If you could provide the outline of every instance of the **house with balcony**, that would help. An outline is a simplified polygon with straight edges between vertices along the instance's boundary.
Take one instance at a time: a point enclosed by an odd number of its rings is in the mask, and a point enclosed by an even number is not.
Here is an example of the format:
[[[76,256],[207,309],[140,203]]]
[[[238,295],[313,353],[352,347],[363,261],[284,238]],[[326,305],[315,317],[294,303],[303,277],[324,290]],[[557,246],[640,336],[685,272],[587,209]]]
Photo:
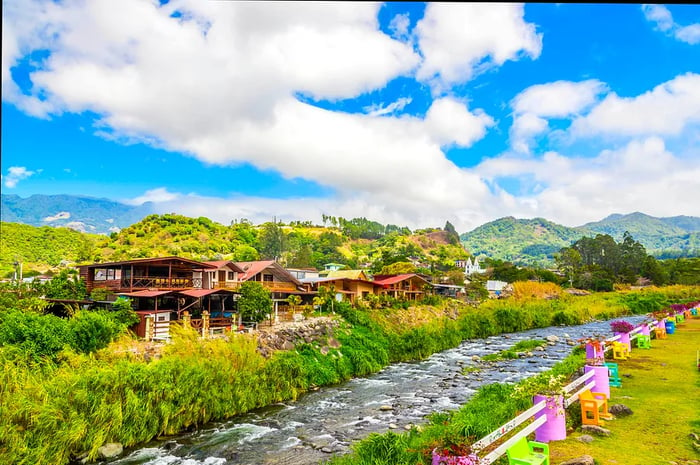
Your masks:
[[[204,272],[204,282],[209,288],[237,290],[241,281],[238,277],[245,273],[243,269],[239,267],[236,263],[226,260],[222,260],[220,261],[208,261],[204,263],[217,267],[215,269],[211,269]]]
[[[344,300],[354,304],[359,299],[365,298],[371,294],[377,294],[381,287],[375,283],[367,279],[354,278],[345,276],[336,276],[332,277],[325,277],[311,278],[301,281],[310,284],[311,290],[317,293],[322,288],[326,288],[332,290],[337,300]]]
[[[192,326],[210,328],[231,326],[231,316],[235,310],[234,290],[216,288],[214,279],[220,266],[178,257],[165,257],[127,260],[118,262],[98,263],[79,267],[81,279],[85,281],[88,292],[98,289],[105,289],[112,298],[122,296],[130,299],[134,310],[141,318],[140,323],[133,328],[138,336],[159,339],[168,339],[170,323],[190,314]],[[199,316],[208,321],[203,323]]]
[[[431,289],[432,285],[426,279],[415,273],[391,275],[374,275],[374,283],[380,286],[379,295],[387,295],[399,299],[412,300],[410,301],[421,299],[425,294],[427,289]]]
[[[234,263],[244,272],[237,275],[241,283],[249,281],[253,281],[258,282],[271,292],[271,296],[273,301],[273,314],[275,320],[279,320],[279,316],[280,312],[287,313],[288,302],[287,299],[290,295],[299,295],[304,303],[311,303],[311,299],[317,293],[311,290],[311,286],[300,281],[274,260],[268,260],[264,261],[238,262]]]

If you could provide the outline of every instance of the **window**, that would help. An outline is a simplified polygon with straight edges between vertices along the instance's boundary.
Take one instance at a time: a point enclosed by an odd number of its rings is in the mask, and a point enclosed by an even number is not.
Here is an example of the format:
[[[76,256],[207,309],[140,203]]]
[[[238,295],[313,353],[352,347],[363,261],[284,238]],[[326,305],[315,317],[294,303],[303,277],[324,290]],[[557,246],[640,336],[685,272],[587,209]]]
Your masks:
[[[230,281],[235,281],[236,277],[235,276],[235,272],[231,271],[228,272],[228,278],[226,278]]]
[[[273,282],[274,279],[273,275],[268,274],[264,274],[266,275],[263,275],[263,281],[266,282]]]
[[[95,281],[103,281],[107,279],[106,269],[95,269],[95,273],[94,278]]]

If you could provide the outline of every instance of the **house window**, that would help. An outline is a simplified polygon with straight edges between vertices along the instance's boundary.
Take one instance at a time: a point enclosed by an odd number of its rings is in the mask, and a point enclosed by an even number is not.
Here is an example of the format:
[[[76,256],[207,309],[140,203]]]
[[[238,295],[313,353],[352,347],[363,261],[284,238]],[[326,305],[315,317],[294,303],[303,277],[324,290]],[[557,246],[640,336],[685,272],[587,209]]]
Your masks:
[[[273,282],[273,275],[266,274],[262,276],[264,277],[263,278],[264,282]]]
[[[228,272],[228,278],[226,278],[230,281],[235,281],[235,272],[231,271]]]
[[[103,269],[95,269],[95,273],[94,278],[95,281],[103,281],[107,279],[107,273],[106,275],[107,270]]]

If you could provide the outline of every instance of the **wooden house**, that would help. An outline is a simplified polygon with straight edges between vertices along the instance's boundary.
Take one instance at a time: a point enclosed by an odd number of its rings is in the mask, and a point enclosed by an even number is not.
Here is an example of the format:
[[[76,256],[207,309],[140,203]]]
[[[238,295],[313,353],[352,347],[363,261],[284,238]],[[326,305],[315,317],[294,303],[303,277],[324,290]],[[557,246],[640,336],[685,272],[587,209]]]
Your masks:
[[[387,295],[396,298],[408,300],[416,300],[422,297],[426,293],[426,288],[432,286],[427,280],[415,273],[391,275],[374,275],[374,283],[381,287],[379,294]]]

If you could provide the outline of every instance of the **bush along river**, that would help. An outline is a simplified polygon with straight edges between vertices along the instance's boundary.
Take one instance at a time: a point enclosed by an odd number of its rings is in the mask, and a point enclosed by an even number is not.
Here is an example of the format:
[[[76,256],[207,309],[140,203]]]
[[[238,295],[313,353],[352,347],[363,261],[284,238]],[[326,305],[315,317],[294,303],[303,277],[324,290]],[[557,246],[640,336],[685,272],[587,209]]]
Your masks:
[[[273,405],[237,416],[227,421],[207,424],[196,431],[153,441],[140,448],[129,451],[119,459],[110,461],[110,465],[180,465],[287,464],[302,465],[319,463],[333,455],[347,452],[352,442],[361,439],[374,432],[381,433],[391,429],[401,431],[424,422],[424,417],[430,413],[456,409],[467,401],[478,388],[486,384],[516,382],[546,370],[570,354],[578,339],[594,335],[611,336],[609,321],[573,326],[548,327],[466,341],[456,348],[437,353],[420,362],[394,364],[371,376],[353,379],[339,385],[326,387],[302,395],[297,400]],[[535,350],[523,357],[492,362],[480,361],[481,357],[511,348],[518,341],[545,339],[544,350]],[[624,319],[636,325],[644,320],[644,316],[629,316]]]

